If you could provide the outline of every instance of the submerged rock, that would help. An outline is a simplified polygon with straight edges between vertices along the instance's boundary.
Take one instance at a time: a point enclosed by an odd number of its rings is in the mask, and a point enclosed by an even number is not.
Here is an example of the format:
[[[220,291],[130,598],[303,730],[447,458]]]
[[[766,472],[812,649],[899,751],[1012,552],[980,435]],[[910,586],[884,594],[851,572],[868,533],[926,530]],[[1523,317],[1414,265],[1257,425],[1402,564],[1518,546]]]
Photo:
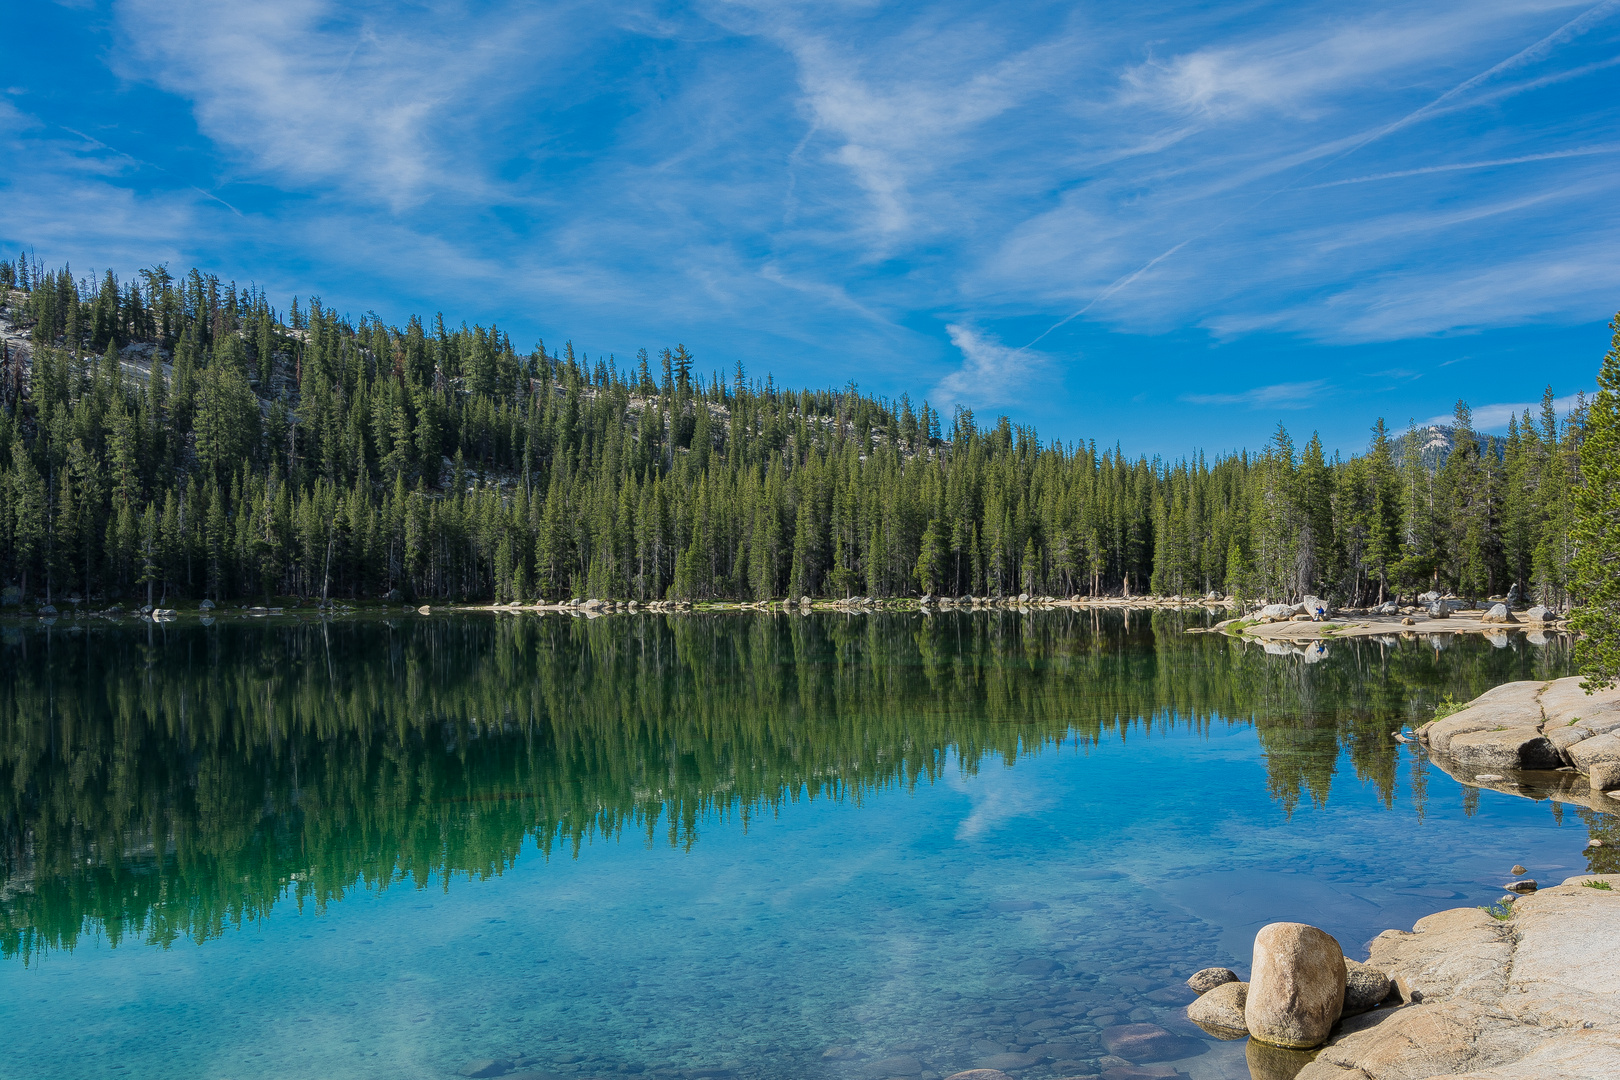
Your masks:
[[[1023,975],[1037,977],[1049,976],[1061,970],[1061,965],[1049,959],[1041,958],[1030,958],[1019,963],[1012,969],[1017,973]]]
[[[1171,1065],[1147,1065],[1125,1064],[1123,1065],[1112,1065],[1103,1069],[1100,1075],[1101,1080],[1175,1080],[1182,1075]]]
[[[1256,936],[1251,978],[1245,1008],[1246,1026],[1253,1038],[1289,1049],[1310,1049],[1324,1042],[1342,1011],[1346,986],[1346,972],[1343,951],[1337,940],[1318,928],[1304,924],[1284,922],[1264,926]]]
[[[952,1074],[944,1080],[1012,1080],[1006,1073],[993,1069],[976,1068]]]
[[[1238,1037],[1230,1033],[1247,1034],[1245,1010],[1249,984],[1235,981],[1221,984],[1213,988],[1187,1007],[1187,1017],[1205,1030],[1220,1029],[1210,1032],[1220,1038]]]
[[[900,1055],[874,1061],[865,1066],[864,1072],[873,1077],[901,1077],[916,1076],[924,1072],[920,1059],[907,1055]]]
[[[512,1071],[513,1063],[507,1059],[500,1059],[484,1058],[467,1062],[458,1071],[460,1076],[475,1078],[484,1078],[501,1076]]]
[[[1133,1023],[1108,1027],[1102,1033],[1102,1041],[1109,1053],[1126,1059],[1134,1063],[1179,1060],[1202,1052],[1207,1048],[1200,1041],[1172,1033],[1157,1025],[1149,1023]]]
[[[977,1065],[978,1070],[1017,1070],[1029,1068],[1042,1062],[1042,1056],[1033,1054],[1013,1052],[992,1055],[979,1061]]]

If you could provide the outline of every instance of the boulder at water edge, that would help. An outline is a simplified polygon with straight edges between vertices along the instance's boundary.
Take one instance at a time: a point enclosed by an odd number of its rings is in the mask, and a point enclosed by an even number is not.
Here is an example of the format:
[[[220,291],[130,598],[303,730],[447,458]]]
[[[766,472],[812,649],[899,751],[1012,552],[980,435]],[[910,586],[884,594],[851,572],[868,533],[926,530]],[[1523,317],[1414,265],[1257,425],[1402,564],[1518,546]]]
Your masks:
[[[1392,987],[1391,980],[1385,973],[1365,964],[1346,959],[1347,982],[1342,1016],[1357,1015],[1371,1010],[1388,998]]]
[[[1543,623],[1549,621],[1553,618],[1552,612],[1547,608],[1543,606],[1533,606],[1524,613],[1524,617],[1526,621],[1537,623]]]
[[[1309,1049],[1323,1043],[1343,1010],[1347,976],[1343,952],[1336,939],[1319,929],[1305,924],[1283,922],[1266,925],[1256,935],[1251,978],[1245,1006],[1245,1025],[1253,1038],[1288,1049]]]
[[[1231,1033],[1246,1032],[1245,1006],[1249,987],[1248,983],[1233,981],[1216,986],[1187,1007],[1188,1018],[1218,1037],[1231,1038]]]
[[[1200,994],[1206,993],[1223,984],[1238,981],[1238,976],[1231,969],[1212,967],[1199,970],[1186,981],[1186,985]]]
[[[1518,622],[1504,603],[1495,603],[1480,617],[1481,623],[1498,624],[1505,624]]]

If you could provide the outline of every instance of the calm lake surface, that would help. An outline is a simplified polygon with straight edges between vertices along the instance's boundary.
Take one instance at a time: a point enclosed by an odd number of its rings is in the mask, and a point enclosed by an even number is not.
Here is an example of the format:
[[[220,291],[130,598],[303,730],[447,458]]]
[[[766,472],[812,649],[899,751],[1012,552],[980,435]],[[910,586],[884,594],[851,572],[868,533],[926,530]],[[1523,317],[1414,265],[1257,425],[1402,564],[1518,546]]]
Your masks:
[[[1204,614],[1001,613],[568,618],[496,615],[194,622],[155,626],[92,620],[0,629],[0,1006],[6,1078],[449,1078],[473,1059],[512,1058],[520,1075],[866,1079],[942,1076],[1012,1052],[1020,1080],[1094,1073],[1107,1025],[1145,1020],[1201,1037],[1174,1067],[1191,1078],[1248,1077],[1242,1044],[1213,1042],[1186,1024],[1176,986],[1194,969],[1220,963],[1246,973],[1253,931],[1278,918],[1318,923],[1360,957],[1370,937],[1446,907],[1493,902],[1516,861],[1545,881],[1585,871],[1588,833],[1613,834],[1613,820],[1458,785],[1388,733],[1427,718],[1443,695],[1464,699],[1502,681],[1567,674],[1564,645],[1421,638],[1337,642],[1306,658],[1183,630]]]

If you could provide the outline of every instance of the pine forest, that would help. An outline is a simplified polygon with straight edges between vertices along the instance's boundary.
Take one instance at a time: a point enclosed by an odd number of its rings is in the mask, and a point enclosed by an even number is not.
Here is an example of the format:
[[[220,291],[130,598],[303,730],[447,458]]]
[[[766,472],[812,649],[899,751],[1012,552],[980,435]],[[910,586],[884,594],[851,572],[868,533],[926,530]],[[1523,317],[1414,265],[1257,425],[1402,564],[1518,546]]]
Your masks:
[[[501,329],[412,318],[402,327],[341,316],[314,297],[278,312],[262,292],[194,271],[178,279],[160,265],[129,281],[81,279],[23,258],[0,265],[1,316],[13,327],[0,367],[0,581],[11,598],[264,603],[277,597],[483,601],[603,599],[760,600],[785,597],[1220,594],[1284,600],[1315,593],[1352,606],[1431,589],[1483,597],[1511,589],[1560,611],[1574,604],[1572,536],[1586,407],[1559,416],[1549,387],[1539,413],[1514,417],[1504,437],[1477,434],[1462,401],[1448,429],[1372,425],[1366,452],[1345,458],[1281,428],[1261,450],[1166,461],[1088,442],[1050,443],[1004,419],[982,426],[972,412],[842,390],[789,390],[744,370],[705,375],[686,346],[592,360],[569,345],[519,352]]]

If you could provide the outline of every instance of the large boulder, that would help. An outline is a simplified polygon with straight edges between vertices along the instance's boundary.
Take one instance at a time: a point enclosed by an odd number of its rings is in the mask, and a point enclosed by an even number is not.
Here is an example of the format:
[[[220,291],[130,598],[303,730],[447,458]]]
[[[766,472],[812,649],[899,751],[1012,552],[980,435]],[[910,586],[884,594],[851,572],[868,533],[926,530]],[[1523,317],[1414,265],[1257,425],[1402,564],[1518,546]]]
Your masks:
[[[1308,1049],[1324,1043],[1343,1008],[1347,977],[1342,947],[1330,934],[1307,924],[1284,922],[1265,925],[1256,936],[1251,976],[1245,1007],[1245,1025],[1253,1038],[1288,1049]]]
[[[1507,769],[1527,770],[1554,769],[1562,764],[1560,755],[1551,742],[1535,727],[1503,727],[1471,732],[1455,736],[1450,740],[1449,751],[1457,762],[1489,772]]]
[[[1320,608],[1325,615],[1333,613],[1331,606],[1325,599],[1312,595],[1307,595],[1302,599],[1301,606],[1305,614],[1315,615]]]
[[[1187,1007],[1187,1018],[1207,1029],[1218,1029],[1215,1034],[1246,1030],[1245,1010],[1249,984],[1242,982],[1229,982],[1216,986]]]
[[[1590,787],[1597,790],[1608,790],[1620,788],[1620,736],[1612,732],[1593,736],[1571,745],[1566,752],[1577,769],[1587,775]]]
[[[1423,725],[1417,734],[1433,750],[1480,771],[1500,771],[1504,769],[1551,769],[1563,764],[1560,753],[1542,729],[1541,682],[1515,682],[1495,687],[1452,715]]]
[[[1439,600],[1441,595],[1438,591],[1429,591],[1418,595],[1417,599],[1420,603],[1427,604]]]
[[[1382,616],[1393,616],[1399,614],[1399,604],[1393,599],[1373,608],[1373,613]]]
[[[1552,620],[1555,616],[1547,607],[1537,605],[1530,608],[1522,614],[1526,622],[1544,623]]]
[[[1480,618],[1481,622],[1491,624],[1508,624],[1518,622],[1504,603],[1495,603]]]
[[[1443,601],[1436,601],[1429,604],[1427,611],[1429,619],[1442,619],[1449,618],[1451,608]]]
[[[1283,604],[1270,604],[1262,607],[1256,614],[1260,619],[1279,620],[1291,619],[1295,614],[1301,613],[1299,605]]]

